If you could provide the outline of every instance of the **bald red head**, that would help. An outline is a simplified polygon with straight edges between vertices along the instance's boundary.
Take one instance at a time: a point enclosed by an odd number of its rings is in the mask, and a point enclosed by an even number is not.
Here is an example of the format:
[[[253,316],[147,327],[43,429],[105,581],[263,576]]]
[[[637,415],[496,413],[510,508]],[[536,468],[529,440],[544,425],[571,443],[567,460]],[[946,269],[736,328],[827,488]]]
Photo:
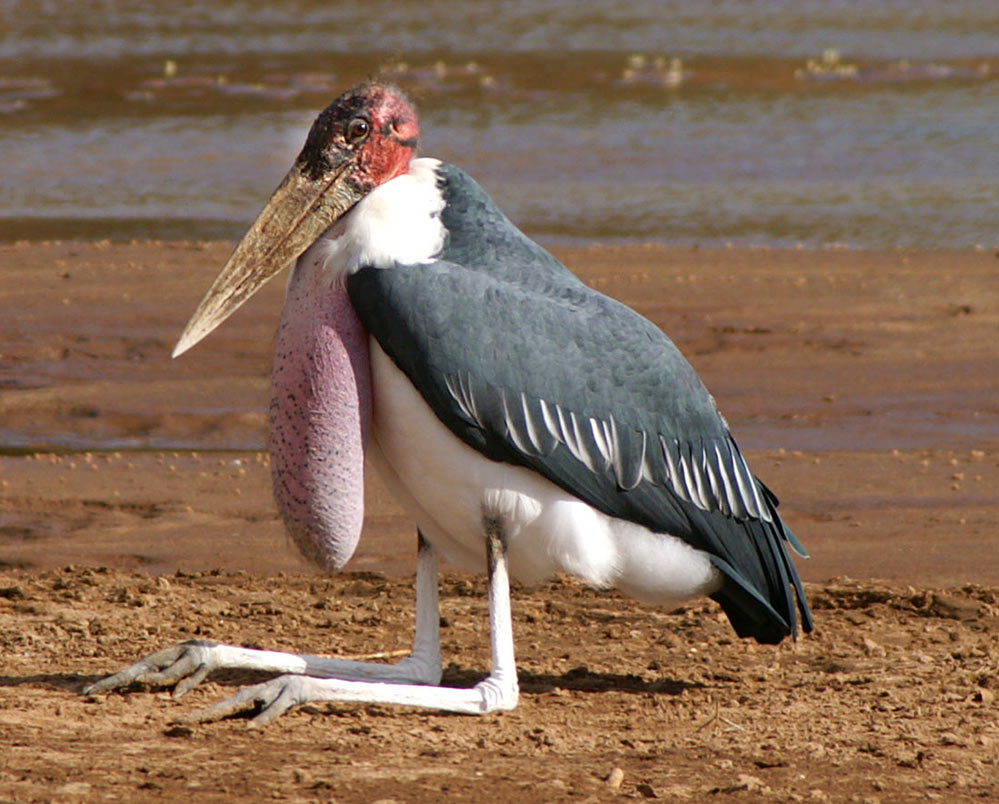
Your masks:
[[[339,97],[318,116],[310,131],[305,145],[297,161],[306,175],[314,180],[341,173],[363,194],[405,172],[417,149],[419,137],[419,123],[414,109],[402,91],[389,84],[365,83],[350,90]]]

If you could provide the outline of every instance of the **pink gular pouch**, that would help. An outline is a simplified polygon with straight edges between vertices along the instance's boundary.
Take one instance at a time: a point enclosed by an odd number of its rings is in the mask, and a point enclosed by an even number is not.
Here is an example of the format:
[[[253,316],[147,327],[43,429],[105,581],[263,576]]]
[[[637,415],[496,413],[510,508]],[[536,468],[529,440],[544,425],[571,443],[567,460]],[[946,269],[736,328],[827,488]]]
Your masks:
[[[269,447],[275,500],[290,534],[304,556],[327,570],[341,569],[355,552],[363,525],[365,445],[371,422],[371,385],[367,334],[357,316],[341,280],[324,272],[320,263],[313,263],[309,252],[299,261],[290,283],[276,345],[272,386]]]

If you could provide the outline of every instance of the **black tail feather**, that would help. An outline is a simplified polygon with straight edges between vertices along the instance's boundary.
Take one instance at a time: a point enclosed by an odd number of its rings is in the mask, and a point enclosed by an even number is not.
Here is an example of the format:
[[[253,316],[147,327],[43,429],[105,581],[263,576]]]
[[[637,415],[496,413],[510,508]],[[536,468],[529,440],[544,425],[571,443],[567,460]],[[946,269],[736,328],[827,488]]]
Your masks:
[[[746,549],[731,553],[728,561],[716,556],[713,562],[725,576],[724,586],[712,596],[722,607],[739,637],[752,637],[761,643],[774,644],[789,636],[796,637],[799,629],[807,633],[813,631],[814,623],[801,580],[787,547],[797,541],[786,527],[775,510],[771,509],[773,521],[728,522],[729,527],[738,527],[743,533]]]

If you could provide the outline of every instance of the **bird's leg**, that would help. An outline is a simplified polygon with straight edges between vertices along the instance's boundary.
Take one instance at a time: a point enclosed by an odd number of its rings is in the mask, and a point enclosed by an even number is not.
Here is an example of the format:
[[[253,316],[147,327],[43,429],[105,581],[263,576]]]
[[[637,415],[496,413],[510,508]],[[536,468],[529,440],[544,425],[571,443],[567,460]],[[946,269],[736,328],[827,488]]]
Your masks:
[[[484,699],[490,704],[492,709],[514,709],[519,697],[519,687],[516,669],[512,624],[512,618],[506,543],[502,531],[502,521],[497,517],[485,513],[483,520],[486,539],[492,660],[492,668],[489,676],[476,687],[482,689]]]
[[[343,660],[311,655],[259,650],[202,641],[190,641],[164,650],[145,658],[116,674],[103,679],[85,688],[85,695],[126,687],[133,683],[164,685],[175,684],[174,695],[180,697],[201,682],[212,672],[225,669],[250,670],[278,674],[298,674],[322,678],[335,678],[415,684],[439,684],[442,671],[439,627],[438,564],[436,553],[430,544],[419,534],[416,588],[416,614],[414,648],[410,655],[396,664],[388,664]]]
[[[301,655],[307,664],[303,675],[319,678],[330,678],[433,685],[439,684],[442,674],[442,662],[440,642],[440,622],[438,584],[438,561],[436,552],[422,534],[418,532],[418,560],[416,584],[416,606],[414,644],[411,654],[394,665],[346,660],[306,655]]]
[[[227,700],[194,713],[185,719],[188,723],[216,720],[249,709],[259,710],[251,721],[255,726],[264,724],[296,705],[322,701],[335,701],[384,704],[397,704],[469,714],[479,714],[515,708],[519,694],[514,655],[506,549],[499,520],[488,516],[484,518],[489,576],[489,598],[493,665],[488,677],[470,689],[312,677],[300,675],[285,675],[242,690]]]

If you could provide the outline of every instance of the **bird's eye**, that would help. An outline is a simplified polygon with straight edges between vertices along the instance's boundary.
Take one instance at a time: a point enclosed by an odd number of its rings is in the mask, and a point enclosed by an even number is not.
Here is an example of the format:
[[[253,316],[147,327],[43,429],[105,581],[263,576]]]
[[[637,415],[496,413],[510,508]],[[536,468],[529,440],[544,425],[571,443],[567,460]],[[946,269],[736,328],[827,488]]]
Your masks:
[[[361,142],[368,136],[370,129],[370,124],[363,118],[358,117],[351,120],[348,125],[346,130],[345,137],[349,144],[355,144]]]

